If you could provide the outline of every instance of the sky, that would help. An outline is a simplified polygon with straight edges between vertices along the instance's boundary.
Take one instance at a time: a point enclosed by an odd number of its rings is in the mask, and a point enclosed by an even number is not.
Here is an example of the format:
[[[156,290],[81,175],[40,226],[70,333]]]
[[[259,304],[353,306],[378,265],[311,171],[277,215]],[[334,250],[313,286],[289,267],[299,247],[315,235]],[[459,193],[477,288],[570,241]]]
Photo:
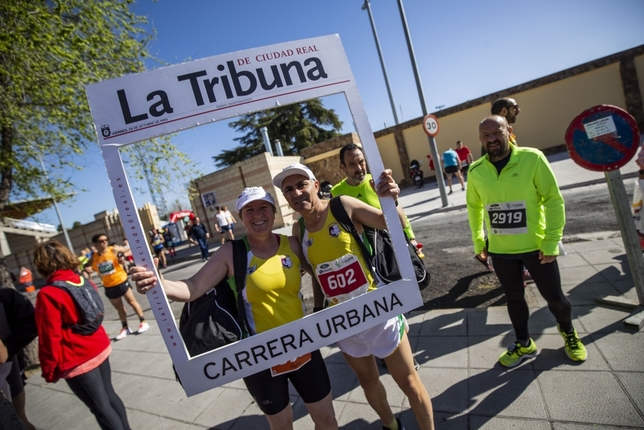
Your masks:
[[[437,2],[426,0],[402,0],[429,113],[452,106],[596,59],[644,44],[644,0],[554,0],[502,2],[483,0],[457,0]],[[169,65],[255,47],[339,33],[374,132],[395,124],[367,11],[362,9],[365,0],[275,0],[269,1],[247,0],[137,0],[132,7],[133,12],[148,17],[150,28],[156,32],[150,47],[150,54]],[[371,0],[371,7],[399,119],[402,122],[423,116],[399,10],[400,0]],[[76,220],[85,223],[94,220],[94,214],[116,208],[98,144],[90,144],[80,163],[84,170],[64,172],[79,187],[75,198],[59,205],[65,226],[69,228]],[[242,136],[223,121],[181,132],[173,138],[173,143],[190,156],[196,168],[204,174],[217,170],[211,157],[238,145],[233,139]],[[323,99],[325,107],[334,109],[343,123],[342,133],[354,131],[351,116],[342,95]],[[168,184],[166,200],[169,205],[178,199],[185,208],[189,208],[187,197],[181,188],[192,178],[187,178],[183,184]],[[29,220],[57,225],[59,221],[53,208],[36,215]],[[149,194],[137,190],[135,196],[138,207],[151,200]],[[158,63],[148,62],[148,69],[160,67]]]

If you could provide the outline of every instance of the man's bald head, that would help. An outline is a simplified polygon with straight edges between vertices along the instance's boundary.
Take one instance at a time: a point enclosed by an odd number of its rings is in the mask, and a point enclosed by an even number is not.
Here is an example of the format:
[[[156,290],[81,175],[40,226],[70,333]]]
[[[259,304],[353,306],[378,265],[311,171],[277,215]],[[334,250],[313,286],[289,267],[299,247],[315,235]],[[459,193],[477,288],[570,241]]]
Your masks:
[[[499,115],[492,115],[482,120],[479,125],[479,138],[485,150],[488,154],[492,162],[500,160],[509,155],[511,149],[509,144],[509,140],[512,129],[505,118]]]
[[[503,116],[495,114],[487,117],[482,120],[479,125],[479,132],[480,132],[483,125],[487,122],[494,122],[508,130],[510,127],[508,122]]]

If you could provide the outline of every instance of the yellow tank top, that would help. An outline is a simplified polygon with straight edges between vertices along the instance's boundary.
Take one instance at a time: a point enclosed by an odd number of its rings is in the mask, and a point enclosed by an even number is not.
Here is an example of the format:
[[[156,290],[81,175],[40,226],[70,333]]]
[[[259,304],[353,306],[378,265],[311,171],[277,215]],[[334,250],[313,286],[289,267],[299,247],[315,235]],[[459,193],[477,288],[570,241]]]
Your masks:
[[[98,273],[105,288],[108,288],[116,286],[126,281],[128,277],[128,275],[119,263],[117,256],[113,251],[112,247],[108,247],[106,251],[101,255],[94,253],[92,259],[92,267],[94,271]]]
[[[262,259],[254,255],[249,250],[246,282],[243,294],[247,317],[252,333],[260,333],[299,319],[304,316],[304,304],[300,289],[301,285],[300,260],[290,246],[288,237],[284,235],[279,235],[280,244],[276,255],[267,259]]]
[[[332,305],[342,302],[377,288],[370,270],[362,255],[359,244],[355,242],[351,234],[343,230],[329,209],[327,213],[327,218],[323,228],[316,232],[305,231],[302,240],[303,254],[313,269],[315,275],[328,301]]]

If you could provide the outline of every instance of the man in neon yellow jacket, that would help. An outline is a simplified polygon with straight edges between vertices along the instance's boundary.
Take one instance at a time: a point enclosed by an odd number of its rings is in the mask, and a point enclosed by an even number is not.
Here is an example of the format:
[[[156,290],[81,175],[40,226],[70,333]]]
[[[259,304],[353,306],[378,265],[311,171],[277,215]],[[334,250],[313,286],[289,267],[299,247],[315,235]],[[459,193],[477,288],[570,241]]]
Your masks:
[[[508,310],[517,340],[500,356],[499,361],[505,367],[514,367],[526,359],[536,356],[538,352],[536,344],[530,337],[528,328],[529,310],[524,297],[523,266],[527,268],[557,321],[560,334],[564,337],[566,354],[574,361],[585,361],[588,354],[572,325],[570,303],[563,293],[556,258],[559,252],[558,243],[562,236],[565,222],[564,201],[553,173],[547,160],[541,151],[532,148],[518,147],[511,143],[512,128],[502,116],[494,115],[484,119],[479,126],[479,138],[488,155],[477,160],[470,166],[466,200],[475,253],[483,259],[489,254],[493,257],[495,271],[505,292]],[[488,244],[485,240],[484,223],[488,234]]]

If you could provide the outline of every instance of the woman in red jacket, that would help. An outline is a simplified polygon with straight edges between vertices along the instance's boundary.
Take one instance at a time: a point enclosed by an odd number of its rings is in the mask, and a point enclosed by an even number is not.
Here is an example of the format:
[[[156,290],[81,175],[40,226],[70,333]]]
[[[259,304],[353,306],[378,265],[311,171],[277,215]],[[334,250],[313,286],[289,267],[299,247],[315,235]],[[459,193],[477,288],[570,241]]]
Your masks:
[[[39,273],[47,279],[47,285],[40,289],[37,297],[35,313],[39,339],[39,356],[44,380],[52,383],[64,378],[73,393],[80,398],[95,416],[101,429],[129,429],[126,411],[123,403],[113,389],[111,381],[111,372],[108,358],[111,351],[110,339],[101,325],[93,334],[82,335],[72,331],[71,326],[82,322],[79,312],[72,296],[66,290],[50,285],[55,281],[64,281],[77,286],[83,282],[92,282],[79,275],[79,259],[66,247],[55,241],[49,241],[38,246],[34,252],[34,263]]]

